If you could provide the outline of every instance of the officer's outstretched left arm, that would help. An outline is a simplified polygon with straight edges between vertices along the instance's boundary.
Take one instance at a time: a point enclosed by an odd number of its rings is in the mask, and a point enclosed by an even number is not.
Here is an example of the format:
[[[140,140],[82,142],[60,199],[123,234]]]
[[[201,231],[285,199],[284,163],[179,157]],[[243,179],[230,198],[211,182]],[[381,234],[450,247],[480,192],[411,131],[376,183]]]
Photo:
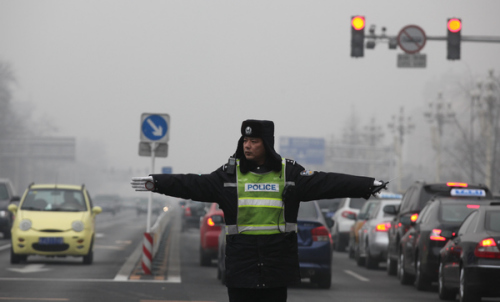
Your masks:
[[[382,181],[374,180],[372,187],[370,188],[372,196],[377,196],[382,189],[388,190],[387,189],[387,184],[390,182],[385,182],[381,180]]]
[[[132,188],[136,191],[153,191],[155,188],[154,181],[152,176],[147,176],[145,177],[133,177],[131,183]]]

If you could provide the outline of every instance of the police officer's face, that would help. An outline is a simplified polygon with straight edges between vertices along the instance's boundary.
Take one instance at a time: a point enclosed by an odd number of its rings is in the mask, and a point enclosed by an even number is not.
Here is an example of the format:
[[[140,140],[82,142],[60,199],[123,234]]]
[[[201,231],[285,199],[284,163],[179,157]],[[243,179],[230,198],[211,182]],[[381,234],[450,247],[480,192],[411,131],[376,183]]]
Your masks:
[[[265,147],[262,138],[244,137],[243,144],[244,154],[247,160],[251,160],[256,162],[259,166],[260,165],[264,164],[266,157]]]

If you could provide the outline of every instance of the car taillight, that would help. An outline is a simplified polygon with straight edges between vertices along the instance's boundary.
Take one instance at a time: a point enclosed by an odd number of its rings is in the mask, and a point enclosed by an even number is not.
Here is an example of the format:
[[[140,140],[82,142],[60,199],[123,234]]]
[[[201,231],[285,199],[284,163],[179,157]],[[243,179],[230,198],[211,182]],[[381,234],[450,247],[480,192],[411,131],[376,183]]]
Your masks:
[[[413,223],[414,222],[418,219],[419,214],[418,213],[414,213],[416,214],[411,215],[410,219]]]
[[[351,218],[356,215],[356,213],[351,211],[343,211],[341,214],[342,217],[347,218]]]
[[[480,205],[477,205],[469,204],[468,203],[467,208],[476,209],[480,208]]]
[[[313,241],[331,241],[331,235],[327,228],[323,226],[319,226],[321,227],[317,227],[311,230],[311,234],[313,238]]]
[[[474,253],[476,257],[485,258],[489,258],[500,259],[500,250],[497,245],[494,239],[492,238],[488,238],[482,240],[478,243],[474,252]]]
[[[436,241],[446,241],[447,239],[441,235],[442,230],[440,229],[433,229],[430,235],[430,239]]]
[[[215,224],[212,218],[213,217],[209,217],[207,220],[207,224],[210,226],[214,226]]]
[[[390,229],[391,225],[390,222],[384,222],[386,223],[381,223],[377,225],[376,224],[375,230],[378,232],[386,232]]]
[[[186,207],[184,212],[184,216],[192,216],[191,209],[188,207]]]

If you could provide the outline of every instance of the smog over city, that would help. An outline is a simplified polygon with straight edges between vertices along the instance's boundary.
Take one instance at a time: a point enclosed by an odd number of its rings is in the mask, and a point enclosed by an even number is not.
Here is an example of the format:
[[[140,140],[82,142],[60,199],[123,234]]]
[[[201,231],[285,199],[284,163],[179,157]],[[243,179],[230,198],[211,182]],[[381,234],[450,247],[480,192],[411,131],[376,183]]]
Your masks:
[[[389,190],[401,193],[415,180],[436,181],[459,181],[486,184],[497,194],[500,190],[500,59],[500,2],[495,0],[466,1],[129,1],[20,1],[0,1],[0,173],[0,178],[12,179],[19,195],[31,183],[55,183],[86,184],[92,194],[102,193],[137,194],[129,186],[131,177],[159,173],[209,173],[226,163],[236,150],[242,121],[248,119],[272,120],[275,124],[275,147],[282,156],[294,159],[307,169],[366,175],[391,181]],[[447,22],[453,18],[460,19],[461,35],[459,58],[448,59]],[[150,148],[147,128],[169,134],[157,156],[139,155],[139,146]],[[365,17],[362,55],[353,55],[352,19],[355,15]],[[152,117],[168,117],[168,126],[160,128]]]

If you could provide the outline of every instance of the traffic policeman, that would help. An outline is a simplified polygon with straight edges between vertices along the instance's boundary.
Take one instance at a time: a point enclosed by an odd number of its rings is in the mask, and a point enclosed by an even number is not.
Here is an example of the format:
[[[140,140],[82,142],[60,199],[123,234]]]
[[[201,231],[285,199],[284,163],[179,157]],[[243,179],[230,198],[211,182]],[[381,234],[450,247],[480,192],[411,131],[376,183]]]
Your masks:
[[[226,228],[226,283],[230,302],[259,301],[286,302],[288,286],[300,283],[297,237],[297,216],[300,203],[314,200],[350,197],[367,199],[384,188],[386,183],[377,181],[373,178],[336,173],[309,171],[293,160],[281,158],[274,148],[274,122],[265,120],[244,120],[241,126],[241,137],[238,142],[236,151],[226,164],[209,174],[153,174],[149,176],[132,178],[132,187],[137,191],[150,191],[180,198],[206,202],[217,202],[224,213]]]

